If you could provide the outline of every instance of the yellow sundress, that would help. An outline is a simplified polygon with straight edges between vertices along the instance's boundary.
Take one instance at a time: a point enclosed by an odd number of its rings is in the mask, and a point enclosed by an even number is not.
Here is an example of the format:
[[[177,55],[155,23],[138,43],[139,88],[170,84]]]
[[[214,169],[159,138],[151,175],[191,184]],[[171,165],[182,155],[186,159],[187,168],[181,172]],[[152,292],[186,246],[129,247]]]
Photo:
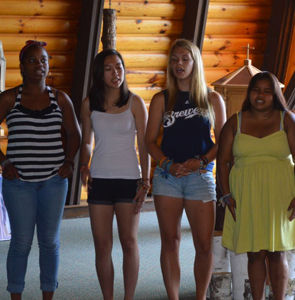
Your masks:
[[[230,173],[230,190],[233,197],[236,201],[236,223],[233,219],[228,209],[226,211],[222,237],[222,245],[227,248],[237,253],[252,252],[257,252],[261,250],[276,251],[283,251],[290,250],[295,248],[295,220],[291,221],[287,220],[292,213],[287,211],[289,205],[291,201],[295,196],[295,189],[294,166],[286,134],[283,128],[283,123],[284,113],[281,112],[281,119],[280,130],[263,138],[257,138],[240,132],[241,112],[237,114],[238,130],[233,143],[233,154],[235,158],[235,163]]]

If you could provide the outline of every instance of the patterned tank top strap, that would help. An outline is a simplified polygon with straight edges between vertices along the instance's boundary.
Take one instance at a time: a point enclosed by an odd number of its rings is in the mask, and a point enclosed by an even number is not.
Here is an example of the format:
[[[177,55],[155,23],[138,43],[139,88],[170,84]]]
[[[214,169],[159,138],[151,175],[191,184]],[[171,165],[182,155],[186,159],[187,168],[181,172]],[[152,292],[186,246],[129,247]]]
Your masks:
[[[240,111],[238,112],[236,112],[237,120],[237,131],[236,135],[237,134],[241,133],[241,126],[242,116],[242,112]]]
[[[280,111],[280,130],[284,130],[284,119],[286,111]]]
[[[19,105],[20,105],[22,93],[22,86],[24,85],[20,85],[18,91],[18,92],[17,94],[15,89],[15,93],[16,97],[14,107],[18,106]]]
[[[50,97],[51,104],[55,104],[57,107],[57,101],[55,96],[53,92],[49,86],[47,85],[46,84],[46,88],[49,94],[49,99]],[[56,92],[56,96],[58,92],[58,91],[57,89]]]

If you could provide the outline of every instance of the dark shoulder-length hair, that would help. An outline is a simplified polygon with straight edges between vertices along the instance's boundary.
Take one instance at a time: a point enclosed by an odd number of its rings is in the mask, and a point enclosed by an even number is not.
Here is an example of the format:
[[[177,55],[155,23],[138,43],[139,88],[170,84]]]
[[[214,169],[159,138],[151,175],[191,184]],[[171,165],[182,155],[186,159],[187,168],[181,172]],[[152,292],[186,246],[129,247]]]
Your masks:
[[[120,59],[122,63],[124,70],[124,79],[122,84],[120,87],[120,99],[116,102],[116,106],[121,107],[127,104],[130,94],[127,83],[126,78],[125,66],[124,61],[120,53],[113,49],[108,49],[102,51],[96,55],[93,65],[93,70],[92,85],[89,92],[90,108],[91,111],[95,110],[98,111],[105,112],[104,106],[105,102],[105,94],[103,77],[104,75],[104,65],[105,59],[109,56],[113,55],[117,55]]]
[[[247,91],[246,98],[242,105],[242,111],[245,111],[251,109],[250,94],[257,81],[262,80],[266,80],[270,82],[273,93],[274,108],[278,110],[284,111],[288,109],[285,98],[284,97],[278,80],[275,75],[267,71],[263,71],[259,73],[258,73],[251,78]]]

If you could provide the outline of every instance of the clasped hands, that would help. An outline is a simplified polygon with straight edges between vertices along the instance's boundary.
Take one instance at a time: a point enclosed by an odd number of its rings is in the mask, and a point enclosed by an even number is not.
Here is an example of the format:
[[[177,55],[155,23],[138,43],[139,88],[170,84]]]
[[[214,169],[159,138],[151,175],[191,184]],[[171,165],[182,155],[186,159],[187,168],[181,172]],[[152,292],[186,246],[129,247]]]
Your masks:
[[[196,172],[200,167],[200,161],[194,158],[190,158],[192,159],[189,159],[183,163],[173,163],[171,166],[169,170],[169,173],[177,178],[180,178],[188,175],[192,173],[190,172]]]

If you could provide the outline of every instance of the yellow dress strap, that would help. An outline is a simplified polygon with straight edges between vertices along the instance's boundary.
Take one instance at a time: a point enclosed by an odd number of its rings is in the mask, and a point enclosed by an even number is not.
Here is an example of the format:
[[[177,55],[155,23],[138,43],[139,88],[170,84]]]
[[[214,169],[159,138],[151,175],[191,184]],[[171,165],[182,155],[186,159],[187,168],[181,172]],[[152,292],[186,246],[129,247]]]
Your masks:
[[[286,111],[280,111],[280,130],[284,130],[284,119]]]
[[[236,112],[237,120],[237,133],[235,134],[241,133],[240,127],[241,125],[242,116],[242,112],[240,111],[238,112]]]

